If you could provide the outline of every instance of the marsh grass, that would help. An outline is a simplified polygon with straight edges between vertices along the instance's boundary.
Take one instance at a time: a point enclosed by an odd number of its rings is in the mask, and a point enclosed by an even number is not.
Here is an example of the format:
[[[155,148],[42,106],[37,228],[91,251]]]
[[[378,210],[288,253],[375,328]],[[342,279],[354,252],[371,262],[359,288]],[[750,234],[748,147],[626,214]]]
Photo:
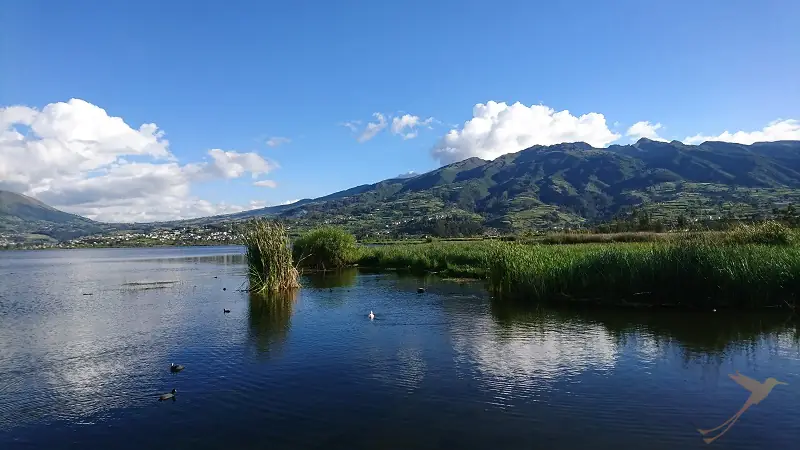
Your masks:
[[[248,268],[249,290],[256,293],[286,291],[299,288],[299,274],[293,263],[292,252],[285,227],[280,222],[261,219],[256,219],[249,222],[244,228],[243,239],[246,250],[246,257]]]
[[[495,241],[461,242],[435,242],[428,244],[395,245],[360,248],[359,265],[371,268],[405,270],[418,273],[435,272],[447,276],[485,278],[495,297],[537,302],[573,300],[608,304],[641,305],[666,305],[700,309],[782,307],[794,305],[800,289],[800,246],[795,245],[795,232],[779,224],[743,226],[724,233],[675,233],[675,238],[652,242],[614,243],[587,243],[579,245],[550,245]]]
[[[674,242],[688,239],[705,241],[721,244],[758,244],[781,245],[793,245],[798,241],[797,232],[782,223],[774,221],[752,224],[740,224],[727,231],[670,232],[666,233],[646,232],[598,233],[574,232],[548,234],[539,238],[530,239],[527,243],[537,243],[555,245],[598,243],[610,244],[615,243],[658,242]]]
[[[429,244],[409,244],[389,245],[374,247],[360,247],[357,259],[358,266],[369,268],[391,269],[416,273],[436,272],[442,275],[480,278],[485,277],[491,243],[487,241],[467,242],[445,242],[435,241]]]
[[[665,305],[702,308],[722,307],[741,308],[780,307],[793,304],[800,284],[800,249],[796,247],[756,245],[726,245],[700,240],[688,240],[665,243],[596,245],[562,247],[503,244],[495,248],[490,258],[488,276],[490,288],[497,296],[528,299],[534,301],[561,300],[590,300],[606,303]]]
[[[590,243],[619,243],[642,242],[657,242],[671,240],[679,236],[675,233],[634,232],[626,232],[624,233],[555,233],[546,235],[537,241],[533,239],[532,243],[539,243],[553,245],[583,244]]]
[[[780,222],[774,221],[760,223],[750,225],[746,224],[740,225],[730,231],[716,234],[726,243],[733,244],[755,244],[778,245],[793,245],[797,243],[797,232]]]
[[[338,269],[353,263],[357,256],[357,247],[355,237],[342,228],[331,226],[324,226],[312,230],[302,235],[293,242],[292,254],[295,260],[304,267],[320,270]]]

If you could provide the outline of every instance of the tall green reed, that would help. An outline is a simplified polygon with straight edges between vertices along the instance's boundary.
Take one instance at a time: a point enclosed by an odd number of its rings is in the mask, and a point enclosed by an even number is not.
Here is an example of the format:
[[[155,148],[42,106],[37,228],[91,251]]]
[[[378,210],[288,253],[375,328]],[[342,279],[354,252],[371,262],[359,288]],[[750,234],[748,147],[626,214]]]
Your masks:
[[[284,291],[299,288],[299,274],[293,263],[291,245],[285,228],[280,222],[262,219],[254,219],[245,226],[243,238],[246,249],[246,257],[251,292]]]

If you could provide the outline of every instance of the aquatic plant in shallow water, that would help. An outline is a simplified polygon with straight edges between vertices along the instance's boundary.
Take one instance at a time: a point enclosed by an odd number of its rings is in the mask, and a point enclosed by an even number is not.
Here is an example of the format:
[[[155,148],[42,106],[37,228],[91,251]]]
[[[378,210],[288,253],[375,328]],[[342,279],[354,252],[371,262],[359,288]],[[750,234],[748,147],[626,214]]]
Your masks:
[[[534,245],[504,244],[495,248],[490,258],[488,276],[491,289],[498,296],[524,298],[531,301],[560,299],[593,300],[604,303],[669,304],[701,308],[721,307],[750,308],[783,306],[793,302],[800,286],[800,248],[792,246],[742,245],[724,245],[703,239],[694,239],[680,242],[637,244],[589,245],[567,247]]]
[[[490,247],[493,243],[482,241],[476,242],[435,242],[428,244],[400,244],[360,248],[358,263],[361,267],[406,270],[416,273],[433,272],[451,276],[462,276],[483,277],[488,263],[487,258]]]
[[[310,267],[323,270],[340,268],[353,263],[357,255],[356,239],[352,234],[341,228],[333,226],[323,226],[314,229],[300,236],[293,244],[293,256],[298,263],[302,263],[304,267]]]
[[[244,244],[246,248],[246,257],[248,268],[248,275],[251,292],[284,291],[299,288],[299,274],[293,263],[291,247],[286,229],[280,222],[262,219],[254,219],[245,226],[243,237]]]
[[[683,241],[687,239],[698,240],[725,245],[729,244],[736,245],[752,244],[775,245],[794,245],[797,241],[798,231],[791,228],[780,222],[772,221],[750,224],[740,224],[727,231],[701,231],[661,233],[653,232],[592,233],[580,232],[552,233],[540,238],[534,238],[531,243],[551,244],[555,245],[572,244],[603,243],[607,244],[618,243],[649,242],[672,242]]]
[[[794,244],[796,231],[776,222],[738,227],[728,232],[677,233],[661,242],[619,243],[587,243],[576,245],[548,245],[499,241],[443,242],[381,246],[360,249],[359,264],[364,267],[401,269],[416,272],[436,272],[447,275],[486,278],[493,293],[502,298],[515,297],[526,301],[585,300],[606,304],[673,305],[691,308],[710,309],[720,307],[737,308],[783,307],[793,305],[800,290],[800,246]]]

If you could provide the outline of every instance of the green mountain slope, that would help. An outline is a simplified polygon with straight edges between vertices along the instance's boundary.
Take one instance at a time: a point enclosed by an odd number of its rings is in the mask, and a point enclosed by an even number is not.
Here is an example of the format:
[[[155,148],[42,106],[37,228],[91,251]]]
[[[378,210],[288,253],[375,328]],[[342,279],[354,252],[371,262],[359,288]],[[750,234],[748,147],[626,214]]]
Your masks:
[[[4,217],[13,217],[27,221],[45,221],[57,223],[67,223],[76,220],[88,220],[80,217],[57,210],[33,198],[24,195],[6,191],[0,191],[0,214]]]
[[[471,158],[413,177],[396,178],[359,186],[318,198],[228,215],[154,224],[102,224],[56,210],[29,197],[0,191],[0,234],[41,234],[57,239],[124,229],[194,226],[231,222],[258,216],[272,216],[287,219],[296,230],[329,222],[341,224],[363,236],[394,233],[426,233],[435,227],[452,226],[466,233],[485,227],[508,231],[517,231],[579,225],[607,220],[635,206],[645,209],[654,218],[670,222],[680,215],[697,218],[727,216],[750,217],[768,216],[775,207],[800,202],[800,141],[769,142],[744,145],[709,141],[696,146],[642,139],[631,145],[614,145],[604,149],[594,148],[585,143],[566,143],[549,146],[536,146],[489,161]]]
[[[7,191],[0,191],[0,235],[11,236],[21,240],[61,240],[82,235],[100,232],[104,229],[100,224],[83,217],[63,212],[49,206],[31,197]]]
[[[766,215],[776,206],[800,200],[800,141],[786,141],[745,145],[717,142],[707,142],[694,146],[675,141],[670,143],[641,139],[636,144],[598,149],[583,143],[568,143],[550,146],[536,146],[489,161],[472,158],[411,178],[389,180],[295,205],[277,214],[307,226],[322,221],[338,223],[360,231],[404,229],[415,223],[448,216],[458,218],[509,231],[564,226],[606,220],[632,206],[642,206],[658,218],[671,221],[680,213],[696,217],[725,214],[741,216]]]

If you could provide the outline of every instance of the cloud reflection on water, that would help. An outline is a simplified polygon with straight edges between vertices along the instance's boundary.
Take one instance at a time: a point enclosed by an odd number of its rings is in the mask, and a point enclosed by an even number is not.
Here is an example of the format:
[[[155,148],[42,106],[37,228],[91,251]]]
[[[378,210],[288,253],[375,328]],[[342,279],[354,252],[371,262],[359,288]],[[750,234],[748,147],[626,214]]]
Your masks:
[[[90,258],[92,254],[113,255],[129,253],[124,250],[107,250],[103,252],[93,251],[54,253],[52,265],[21,265],[15,269],[24,282],[13,286],[21,301],[13,314],[0,314],[0,396],[5,399],[0,405],[0,429],[40,420],[77,422],[104,416],[113,410],[148,404],[172,382],[168,369],[169,362],[178,353],[186,350],[185,343],[201,332],[197,328],[208,315],[198,313],[217,300],[215,274],[222,272],[220,265],[238,269],[236,255],[212,255],[205,261],[213,264],[198,269],[177,250],[165,258],[127,259],[121,257]]]
[[[618,348],[615,340],[601,325],[581,326],[544,320],[520,324],[502,325],[492,318],[483,315],[452,322],[451,327],[453,347],[457,354],[457,363],[465,368],[474,367],[479,373],[479,379],[489,388],[496,392],[498,404],[503,405],[512,397],[536,397],[538,392],[549,390],[553,383],[575,378],[588,371],[607,371],[613,369],[618,357]]]

